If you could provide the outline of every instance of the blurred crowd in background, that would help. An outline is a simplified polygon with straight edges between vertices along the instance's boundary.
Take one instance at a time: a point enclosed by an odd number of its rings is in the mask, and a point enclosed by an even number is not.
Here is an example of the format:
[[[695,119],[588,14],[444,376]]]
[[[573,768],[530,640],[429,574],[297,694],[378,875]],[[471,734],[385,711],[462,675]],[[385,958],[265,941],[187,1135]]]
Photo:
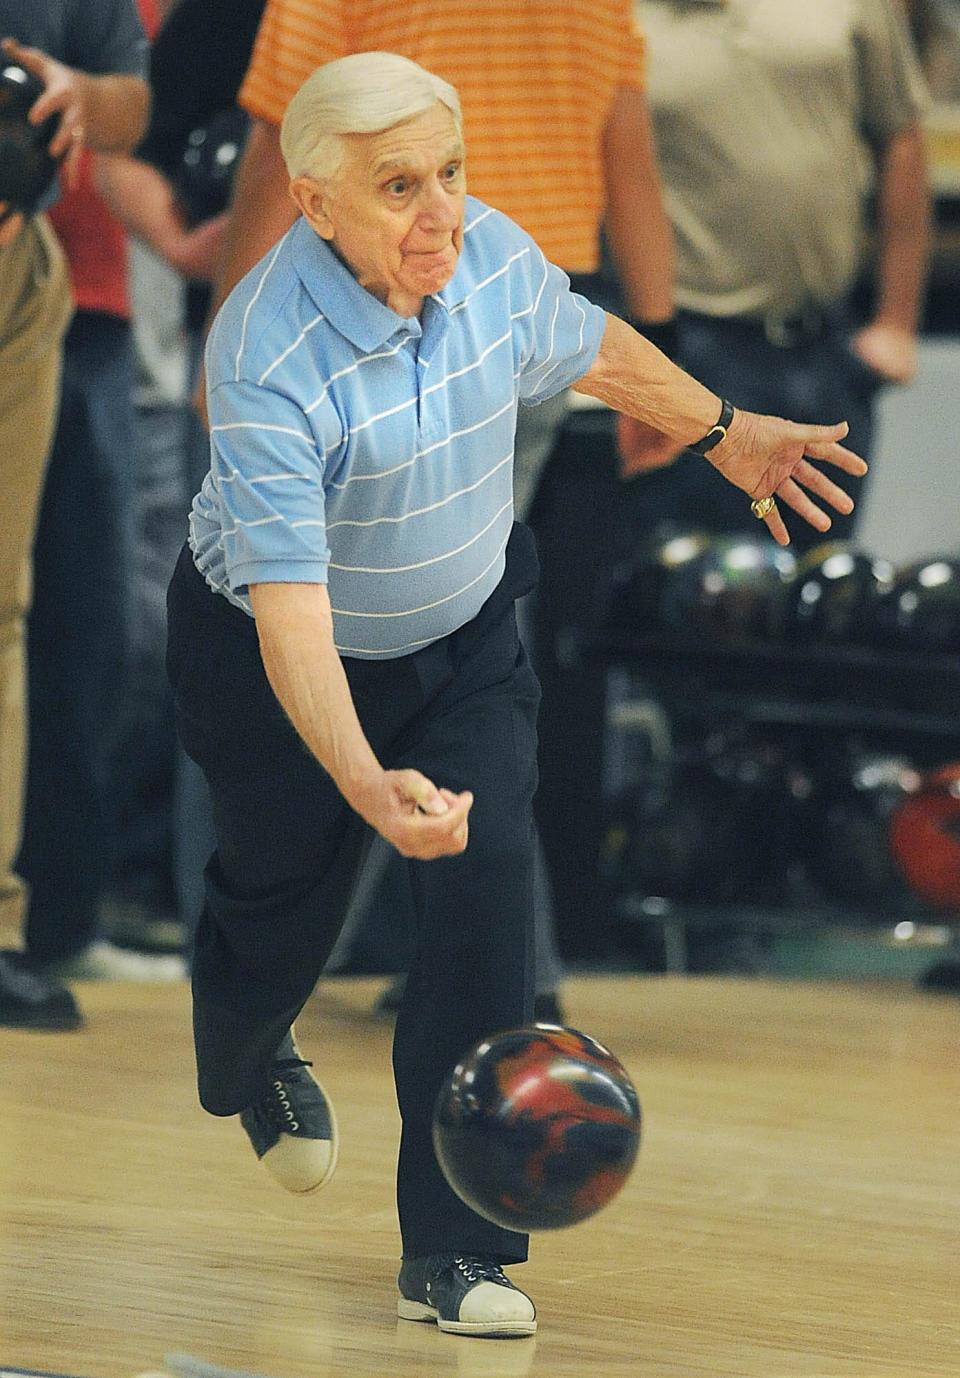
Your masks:
[[[626,479],[618,471],[632,440],[610,415],[573,411],[561,400],[543,432],[521,501],[542,545],[544,588],[527,615],[544,690],[541,822],[556,957],[542,990],[556,997],[563,959],[663,964],[670,954],[610,938],[625,901],[747,908],[817,902],[895,918],[960,909],[960,871],[950,855],[933,882],[910,871],[932,825],[960,795],[960,774],[949,772],[953,657],[960,663],[960,540],[901,569],[856,545],[856,516],[817,550],[812,532],[789,554],[759,540],[747,507],[699,459],[665,453],[663,466]],[[281,216],[255,181],[270,127],[262,70],[284,24],[296,30],[311,1],[138,0],[154,111],[136,146],[74,155],[48,217],[68,259],[75,310],[64,339],[59,408],[32,540],[33,593],[26,624],[29,742],[22,835],[1,900],[7,949],[0,961],[0,1022],[67,1027],[80,1016],[61,985],[80,979],[182,980],[214,832],[202,777],[178,747],[164,665],[165,591],[208,460],[208,438],[194,402],[212,293],[228,288],[223,265],[239,261],[231,198],[239,167],[239,216]],[[829,422],[842,407],[854,447],[870,458],[877,395],[914,377],[923,335],[960,336],[960,0],[868,0],[790,5],[764,29],[745,0],[644,0],[596,7],[632,19],[646,40],[634,145],[609,139],[604,155],[606,234],[594,260],[560,261],[584,293],[630,319],[714,390],[750,408]],[[730,692],[831,701],[828,657],[854,649],[844,692],[861,710],[827,760],[814,730],[754,734],[726,707],[690,696],[708,647],[733,654],[719,671]],[[362,896],[331,966],[338,971],[403,972],[406,936],[402,874],[384,861]],[[649,642],[651,677],[624,694],[620,725],[634,712],[634,730],[611,735],[610,677],[597,671],[604,638]],[[673,243],[664,259],[667,300],[645,285],[621,222],[641,190],[648,200],[646,253],[656,255],[660,188]],[[734,918],[712,925],[682,960],[714,968],[754,961]],[[877,691],[870,656],[888,657],[887,692]],[[755,75],[746,83],[727,66],[737,54]],[[605,536],[579,547],[587,519]],[[664,648],[674,647],[671,672],[655,670]],[[899,852],[890,845],[890,817],[898,810]],[[260,76],[243,77],[259,43]],[[818,846],[829,816],[832,842]]]

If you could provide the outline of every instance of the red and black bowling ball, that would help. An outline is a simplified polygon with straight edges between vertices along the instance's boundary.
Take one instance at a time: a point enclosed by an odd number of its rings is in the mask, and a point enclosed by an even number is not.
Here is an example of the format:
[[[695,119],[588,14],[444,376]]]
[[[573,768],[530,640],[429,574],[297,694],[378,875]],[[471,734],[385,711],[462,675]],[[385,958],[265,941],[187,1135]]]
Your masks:
[[[532,1024],[500,1033],[476,1044],[456,1066],[439,1093],[434,1112],[433,1139],[437,1159],[450,1186],[473,1211],[503,1228],[524,1232],[568,1227],[585,1219],[606,1205],[622,1188],[634,1164],[640,1144],[641,1110],[636,1090],[619,1060],[596,1040],[574,1029]]]
[[[890,820],[889,836],[891,849],[911,889],[920,899],[949,916],[960,918],[960,763],[952,763],[924,775],[919,789],[900,804]]]
[[[59,123],[59,115],[52,115],[37,126],[27,119],[30,109],[43,92],[42,84],[18,64],[6,63],[0,67],[0,201],[6,202],[12,209],[28,213],[33,211],[56,175],[58,163],[48,152]]]

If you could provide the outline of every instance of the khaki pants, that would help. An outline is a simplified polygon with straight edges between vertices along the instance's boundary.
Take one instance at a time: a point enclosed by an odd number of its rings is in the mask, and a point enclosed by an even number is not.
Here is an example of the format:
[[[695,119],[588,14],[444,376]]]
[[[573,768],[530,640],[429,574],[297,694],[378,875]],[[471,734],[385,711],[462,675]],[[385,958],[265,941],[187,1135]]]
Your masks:
[[[72,312],[70,283],[62,252],[45,216],[34,217],[12,244],[0,250],[0,925],[8,929],[19,921],[22,904],[21,886],[12,870],[20,841],[26,741],[25,682],[25,619],[30,597],[30,557],[45,468],[57,417],[62,340]]]

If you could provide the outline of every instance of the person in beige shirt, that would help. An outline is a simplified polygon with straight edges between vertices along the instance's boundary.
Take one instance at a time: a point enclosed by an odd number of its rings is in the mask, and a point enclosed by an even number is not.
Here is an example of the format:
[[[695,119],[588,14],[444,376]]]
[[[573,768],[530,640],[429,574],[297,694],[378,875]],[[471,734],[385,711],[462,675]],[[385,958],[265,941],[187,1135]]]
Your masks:
[[[759,0],[638,0],[635,11],[649,44],[648,92],[668,213],[675,235],[675,275],[680,361],[722,395],[737,396],[759,411],[846,419],[857,452],[870,456],[874,397],[883,384],[908,382],[915,372],[931,210],[920,121],[926,98],[900,0],[807,0],[801,5]],[[749,528],[750,518],[697,461],[681,455],[668,481],[674,486],[671,516],[709,512],[717,529]],[[850,301],[873,243],[873,298],[866,320],[856,321]],[[834,521],[833,536],[852,534],[853,515]],[[795,530],[799,545],[817,538]],[[873,234],[868,234],[871,202],[875,208]]]

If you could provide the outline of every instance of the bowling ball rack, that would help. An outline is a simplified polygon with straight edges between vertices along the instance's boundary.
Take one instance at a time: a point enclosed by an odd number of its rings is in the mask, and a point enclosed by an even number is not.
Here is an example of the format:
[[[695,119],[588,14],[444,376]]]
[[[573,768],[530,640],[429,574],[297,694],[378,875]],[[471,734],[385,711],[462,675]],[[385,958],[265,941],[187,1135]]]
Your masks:
[[[855,647],[796,646],[761,641],[722,645],[675,636],[634,636],[622,629],[582,627],[562,629],[557,640],[558,660],[570,668],[599,670],[605,678],[607,707],[603,757],[613,762],[616,787],[629,783],[629,708],[654,699],[678,735],[711,727],[737,728],[746,736],[780,744],[817,743],[832,735],[852,735],[875,749],[905,752],[923,768],[960,756],[960,657],[905,654]],[[690,936],[733,928],[748,933],[785,936],[870,926],[867,918],[849,907],[818,901],[777,906],[699,905],[629,891],[614,901],[613,917],[621,921],[655,926],[661,934],[666,970],[686,970]],[[954,957],[959,954],[960,925],[948,931],[920,904],[890,915],[888,929],[914,924],[917,934],[938,933]]]
[[[937,746],[937,760],[942,746],[960,744],[960,656],[923,656],[879,652],[864,648],[805,648],[761,642],[719,646],[680,638],[631,637],[621,632],[576,628],[560,633],[559,650],[564,661],[603,668],[606,673],[617,667],[641,678],[672,715],[713,718],[729,715],[748,722],[808,731],[854,730],[885,736],[889,734]]]

